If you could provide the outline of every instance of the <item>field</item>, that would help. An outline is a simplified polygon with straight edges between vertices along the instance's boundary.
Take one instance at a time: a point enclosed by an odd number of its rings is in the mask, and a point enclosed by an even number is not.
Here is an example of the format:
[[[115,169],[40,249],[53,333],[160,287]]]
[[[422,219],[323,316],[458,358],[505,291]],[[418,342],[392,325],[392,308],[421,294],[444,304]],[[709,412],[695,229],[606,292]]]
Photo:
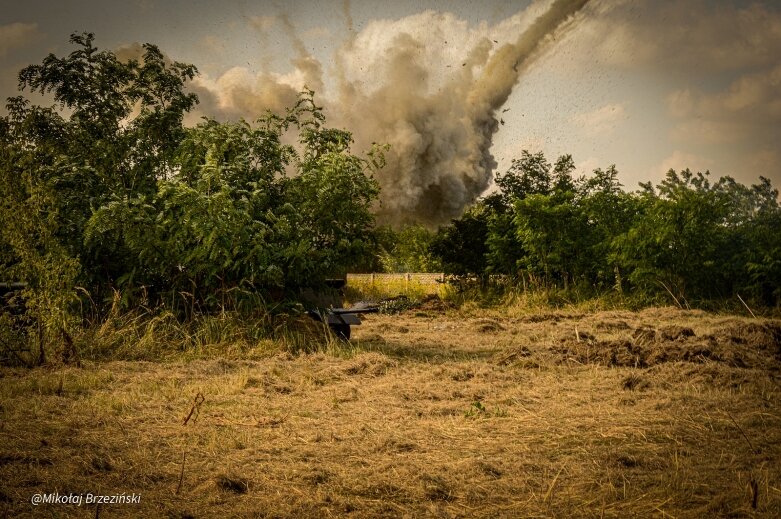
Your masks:
[[[126,361],[84,362],[83,366],[26,370],[3,368],[0,379],[0,516],[151,517],[255,516],[260,517],[728,517],[781,516],[781,322],[659,307],[642,311],[551,311],[535,314],[446,308],[436,301],[398,315],[371,315],[355,330],[352,343],[323,353],[303,354],[225,351],[207,358],[175,358],[160,362]],[[140,495],[140,504],[30,504],[34,493]]]

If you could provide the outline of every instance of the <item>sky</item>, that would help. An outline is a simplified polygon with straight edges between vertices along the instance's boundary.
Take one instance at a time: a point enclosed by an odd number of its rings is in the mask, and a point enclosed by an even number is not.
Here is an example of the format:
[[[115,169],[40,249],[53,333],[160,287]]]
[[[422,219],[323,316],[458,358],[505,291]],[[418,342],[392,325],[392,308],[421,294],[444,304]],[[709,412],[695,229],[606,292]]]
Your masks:
[[[397,154],[383,183],[386,210],[395,214],[415,213],[430,221],[442,221],[457,215],[475,196],[491,188],[492,174],[504,171],[523,150],[544,152],[550,160],[571,153],[581,174],[615,164],[625,188],[634,190],[639,182],[659,182],[669,168],[710,171],[714,178],[727,174],[746,184],[756,183],[761,174],[781,186],[781,1],[669,0],[411,1],[254,1],[150,0],[53,2],[32,0],[8,5],[0,13],[0,98],[17,95],[16,75],[23,66],[40,62],[50,52],[60,55],[70,52],[68,37],[71,32],[94,31],[97,45],[128,57],[138,53],[139,43],[155,43],[170,59],[195,64],[201,72],[191,86],[202,102],[187,122],[194,125],[203,114],[223,120],[258,117],[267,109],[282,110],[305,84],[315,90],[331,123],[354,131],[357,147],[366,148],[372,141],[390,141]],[[514,64],[506,85],[496,84],[509,67]],[[534,24],[548,12],[547,22]],[[553,6],[565,9],[550,15]]]

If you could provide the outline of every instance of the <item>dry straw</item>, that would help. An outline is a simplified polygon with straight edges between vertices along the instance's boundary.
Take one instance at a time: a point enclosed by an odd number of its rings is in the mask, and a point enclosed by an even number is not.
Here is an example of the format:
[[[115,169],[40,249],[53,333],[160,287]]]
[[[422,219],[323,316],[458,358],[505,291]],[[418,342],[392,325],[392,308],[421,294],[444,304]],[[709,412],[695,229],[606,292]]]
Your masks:
[[[83,368],[2,369],[0,446],[1,513],[11,516],[31,514],[31,493],[84,488],[94,493],[138,492],[144,496],[141,505],[103,508],[105,516],[235,516],[318,517],[350,515],[357,517],[657,517],[780,516],[781,508],[781,418],[779,382],[781,322],[667,308],[639,312],[562,310],[535,313],[473,309],[441,310],[431,305],[395,315],[371,315],[355,330],[354,341],[335,350],[293,354],[276,344],[262,355],[224,355],[224,350],[197,358],[183,352],[164,362],[83,360]],[[84,509],[42,508],[34,511],[46,515],[83,515]]]

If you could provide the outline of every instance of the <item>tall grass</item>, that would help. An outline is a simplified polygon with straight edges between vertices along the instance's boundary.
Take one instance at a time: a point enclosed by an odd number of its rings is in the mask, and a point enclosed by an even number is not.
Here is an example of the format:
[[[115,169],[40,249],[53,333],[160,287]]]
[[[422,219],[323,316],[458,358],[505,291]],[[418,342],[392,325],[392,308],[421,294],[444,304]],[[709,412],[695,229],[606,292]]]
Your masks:
[[[566,289],[538,284],[522,284],[509,278],[496,276],[482,279],[451,279],[447,282],[423,284],[414,280],[378,278],[371,282],[362,279],[350,280],[346,288],[349,301],[369,300],[378,301],[403,295],[414,301],[419,301],[436,296],[448,306],[467,313],[489,310],[513,314],[525,314],[555,310],[570,310],[580,312],[594,312],[608,310],[622,310],[637,311],[647,307],[679,306],[683,309],[699,309],[720,313],[750,316],[752,311],[756,316],[771,317],[781,316],[781,308],[755,308],[755,302],[749,302],[748,306],[736,298],[730,299],[677,301],[667,294],[659,293],[650,294],[642,291],[619,292],[612,288],[603,289],[575,284]]]
[[[345,296],[348,302],[354,302],[362,300],[377,301],[393,297],[403,296],[413,299],[420,299],[430,296],[446,297],[450,288],[446,283],[434,282],[422,282],[416,279],[406,280],[402,278],[379,278],[372,281],[364,280],[349,280],[345,290]]]
[[[71,327],[46,345],[46,357],[49,363],[79,363],[84,360],[139,360],[156,361],[169,359],[226,357],[247,358],[267,356],[278,352],[307,353],[322,351],[338,352],[346,346],[336,338],[327,326],[314,321],[296,307],[271,307],[258,299],[251,304],[244,296],[235,304],[226,304],[218,312],[177,314],[165,306],[150,308],[144,306],[123,310],[122,295],[117,291],[107,312],[102,315],[94,304],[82,309],[83,317],[80,323]],[[3,363],[32,366],[36,363],[37,345],[34,330],[16,327],[7,315],[0,319],[0,345],[14,350],[2,359]]]
[[[156,360],[218,357],[241,358],[265,357],[279,352],[300,353],[326,352],[337,355],[349,354],[350,345],[336,338],[328,327],[307,317],[301,307],[288,304],[269,305],[259,297],[253,298],[242,292],[233,299],[227,298],[218,311],[176,313],[166,306],[151,308],[144,306],[123,310],[121,294],[117,293],[107,311],[102,314],[92,302],[81,308],[82,320],[46,344],[45,358],[50,363],[78,364],[83,360]],[[417,307],[428,299],[434,298],[465,315],[483,314],[488,311],[509,315],[525,315],[559,310],[581,312],[594,312],[606,310],[637,310],[651,306],[674,306],[674,302],[657,295],[650,299],[644,295],[570,288],[522,287],[504,280],[498,282],[424,283],[415,280],[379,279],[372,282],[352,282],[344,289],[348,303],[362,300],[379,301],[400,296],[408,297],[398,311]],[[36,365],[40,358],[35,323],[0,314],[0,363],[15,365]],[[694,307],[719,313],[763,317],[780,317],[781,310],[756,307],[749,309],[746,302],[725,300],[688,302]]]

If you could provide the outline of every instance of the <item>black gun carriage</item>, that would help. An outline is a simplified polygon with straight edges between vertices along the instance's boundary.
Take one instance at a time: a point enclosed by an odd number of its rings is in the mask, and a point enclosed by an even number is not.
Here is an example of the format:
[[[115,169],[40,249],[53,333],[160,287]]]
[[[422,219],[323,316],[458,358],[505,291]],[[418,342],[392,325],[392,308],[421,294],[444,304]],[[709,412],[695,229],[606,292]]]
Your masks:
[[[318,292],[313,298],[310,293],[308,304],[315,307],[307,311],[308,315],[315,320],[327,324],[337,337],[343,340],[349,340],[351,335],[351,326],[361,325],[360,314],[375,313],[379,311],[378,305],[365,302],[356,303],[349,308],[343,308],[343,289],[346,284],[346,279],[328,279],[324,290]]]

